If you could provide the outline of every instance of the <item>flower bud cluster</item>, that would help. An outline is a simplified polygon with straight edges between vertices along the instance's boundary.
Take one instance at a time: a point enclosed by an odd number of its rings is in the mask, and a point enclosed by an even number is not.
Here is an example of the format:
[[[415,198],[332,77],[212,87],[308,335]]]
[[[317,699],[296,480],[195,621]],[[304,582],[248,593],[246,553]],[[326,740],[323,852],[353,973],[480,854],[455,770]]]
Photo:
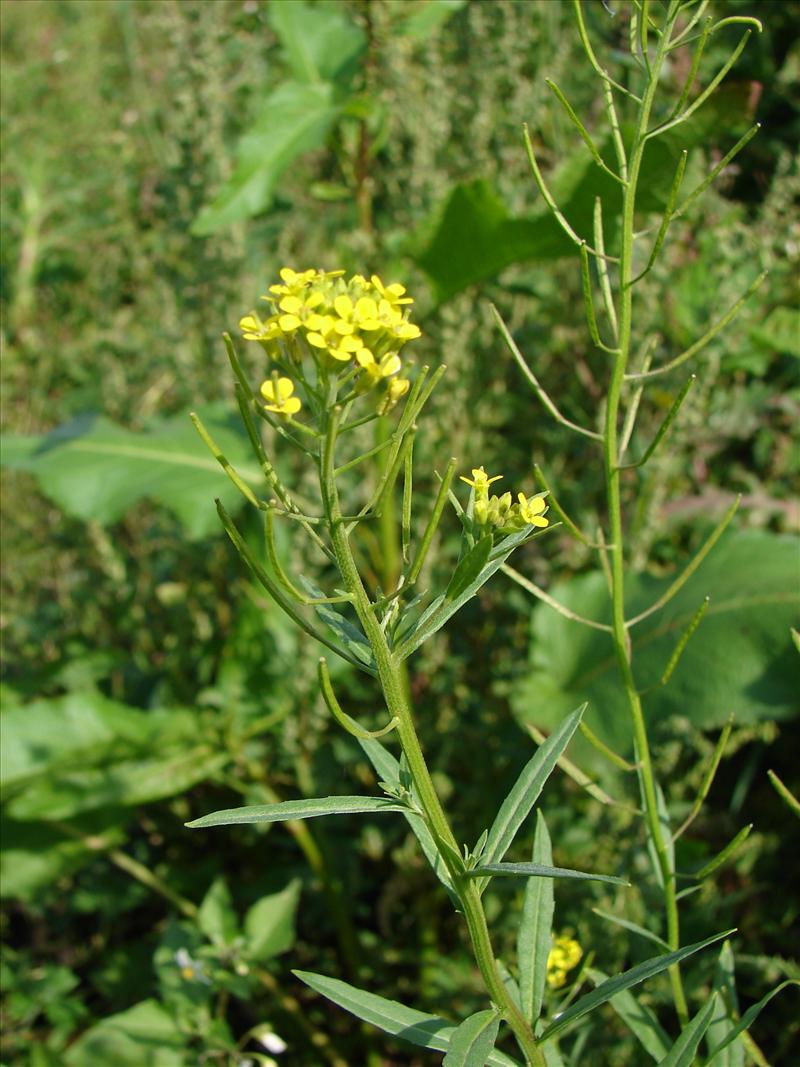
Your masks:
[[[489,477],[482,466],[472,470],[472,479],[461,475],[461,480],[472,487],[474,492],[473,518],[480,527],[490,527],[505,532],[513,532],[521,530],[528,526],[544,528],[550,524],[545,515],[547,508],[544,497],[540,494],[528,498],[521,492],[517,494],[517,501],[513,502],[511,493],[507,492],[499,496],[495,495],[489,496],[489,487],[496,481],[501,480],[502,476]]]
[[[296,363],[309,355],[325,377],[347,373],[355,377],[357,390],[362,393],[377,387],[380,392],[378,408],[381,414],[394,406],[409,389],[410,381],[400,376],[402,365],[399,353],[407,341],[420,337],[420,329],[410,322],[408,316],[412,300],[402,285],[396,283],[386,286],[376,274],[369,279],[357,274],[346,280],[342,270],[326,272],[314,270],[298,272],[286,267],[280,271],[281,282],[272,285],[264,299],[272,312],[263,320],[255,311],[243,317],[239,322],[245,339],[261,343],[271,358],[279,360],[285,351]],[[291,378],[283,377],[265,381],[261,389],[268,410],[291,417],[301,409],[302,401],[294,394],[294,383]]]

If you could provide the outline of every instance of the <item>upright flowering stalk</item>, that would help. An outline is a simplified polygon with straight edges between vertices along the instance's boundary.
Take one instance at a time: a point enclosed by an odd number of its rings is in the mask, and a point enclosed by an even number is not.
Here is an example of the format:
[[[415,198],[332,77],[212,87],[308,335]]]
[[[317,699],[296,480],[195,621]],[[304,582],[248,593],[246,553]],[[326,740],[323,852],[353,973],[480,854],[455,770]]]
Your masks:
[[[503,1026],[508,1026],[528,1067],[547,1067],[544,1046],[572,1023],[627,988],[704,946],[693,945],[616,976],[545,1021],[549,988],[559,988],[580,958],[580,950],[569,938],[552,943],[552,880],[561,877],[626,884],[621,878],[553,867],[546,824],[538,811],[532,862],[506,862],[504,858],[581,721],[584,708],[578,708],[534,751],[492,822],[470,845],[458,841],[430,774],[416,729],[404,668],[405,660],[452,618],[506,562],[513,551],[544,533],[548,526],[546,493],[489,495],[500,476],[473,467],[466,502],[451,491],[457,463],[452,458],[441,477],[437,496],[423,522],[416,523],[412,490],[413,445],[420,414],[445,368],[401,377],[403,346],[421,334],[410,320],[411,300],[401,285],[334,272],[285,270],[265,298],[270,312],[263,320],[254,311],[240,321],[245,340],[261,345],[266,356],[260,389],[251,388],[230,338],[226,337],[241,415],[261,470],[266,494],[235,471],[196,416],[194,424],[220,464],[251,506],[263,514],[267,562],[253,552],[219,501],[220,519],[235,548],[267,593],[304,630],[327,649],[377,681],[387,713],[384,724],[370,730],[340,707],[324,656],[318,663],[322,697],[337,723],[359,741],[376,772],[383,795],[309,798],[216,812],[188,824],[196,828],[238,823],[270,823],[338,813],[397,813],[406,819],[428,861],[461,916],[488,998],[488,1008],[454,1024],[319,974],[295,972],[313,989],[390,1034],[447,1053],[447,1067],[483,1062],[508,1067],[516,1062],[493,1048]],[[392,589],[372,588],[359,571],[353,540],[361,523],[378,518],[404,478],[401,530],[404,566]],[[496,957],[483,904],[484,889],[494,877],[521,878],[526,882],[514,979]],[[317,507],[302,510],[274,470],[259,429],[266,421],[284,443],[302,453],[317,475]],[[274,536],[276,520],[304,532],[336,576],[327,592],[303,576],[289,576],[281,563]],[[461,525],[461,547],[449,578],[441,589],[420,592],[416,585],[448,502]],[[361,451],[357,429],[396,408],[395,428],[378,446]],[[380,472],[372,482],[356,472],[372,456],[382,457]],[[486,773],[476,760],[475,775]]]

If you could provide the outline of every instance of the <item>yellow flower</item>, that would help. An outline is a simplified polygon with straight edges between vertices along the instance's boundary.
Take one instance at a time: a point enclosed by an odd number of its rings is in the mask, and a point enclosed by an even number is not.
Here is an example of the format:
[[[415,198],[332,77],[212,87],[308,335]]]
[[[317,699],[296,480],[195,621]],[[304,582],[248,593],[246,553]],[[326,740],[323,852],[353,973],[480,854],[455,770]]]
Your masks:
[[[583,955],[581,947],[577,941],[569,937],[563,936],[556,938],[548,956],[547,965],[547,982],[551,989],[560,989],[566,984],[568,971],[572,970],[579,962]]]
[[[395,353],[387,353],[377,362],[372,352],[366,346],[357,351],[355,356],[356,360],[374,384],[384,379],[392,377],[400,371],[402,365],[399,356]]]
[[[489,477],[482,465],[481,467],[472,469],[472,479],[460,475],[460,479],[475,489],[476,495],[480,494],[484,494],[488,492],[488,487],[494,482],[502,479],[502,475],[498,476]]]
[[[547,509],[546,501],[539,495],[527,499],[521,491],[518,495],[518,504],[513,507],[520,520],[525,524],[543,528],[549,526],[549,521],[544,514]]]
[[[302,404],[300,399],[292,395],[294,391],[294,384],[289,378],[279,377],[276,382],[272,379],[268,379],[261,384],[260,391],[266,403],[266,410],[290,416],[300,411]]]
[[[384,300],[391,306],[413,304],[413,299],[404,295],[406,291],[405,287],[398,283],[393,283],[388,286],[384,286],[381,280],[378,276],[373,274],[370,280],[373,286],[379,293],[382,299]]]
[[[262,322],[254,312],[240,319],[239,325],[243,332],[244,339],[248,340],[263,341],[273,340],[281,335],[281,330],[276,317],[269,318],[266,322]]]
[[[308,323],[309,319],[314,315],[314,311],[324,300],[323,294],[318,291],[312,290],[300,296],[291,294],[282,297],[278,305],[279,309],[282,313],[277,318],[277,323],[281,331],[285,333],[291,333],[304,323]]]
[[[305,271],[301,273],[296,272],[290,268],[284,267],[279,272],[280,276],[283,281],[283,285],[277,284],[270,286],[269,292],[281,295],[295,295],[300,291],[316,276],[317,272],[313,269]]]

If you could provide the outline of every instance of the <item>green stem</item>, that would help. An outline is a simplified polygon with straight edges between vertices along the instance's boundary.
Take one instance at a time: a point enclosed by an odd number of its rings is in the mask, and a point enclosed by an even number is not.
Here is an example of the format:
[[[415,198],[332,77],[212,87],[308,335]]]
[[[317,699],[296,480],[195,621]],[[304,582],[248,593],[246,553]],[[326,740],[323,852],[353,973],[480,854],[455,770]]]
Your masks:
[[[513,1031],[530,1067],[545,1067],[545,1060],[529,1024],[506,988],[497,966],[478,886],[474,881],[463,877],[452,856],[461,852],[437,793],[417,735],[401,662],[394,655],[373,611],[373,607],[358,570],[349,541],[346,524],[340,508],[334,477],[334,455],[340,410],[335,408],[329,417],[321,465],[321,489],[335,556],[345,588],[352,596],[355,609],[364,632],[372,647],[389,716],[397,719],[397,732],[425,819],[458,891],[475,958],[490,997],[502,1013]]]
[[[680,937],[675,875],[658,813],[657,791],[644,714],[632,671],[630,646],[625,624],[624,553],[620,484],[618,427],[621,393],[631,352],[635,217],[636,199],[648,124],[661,69],[668,47],[674,17],[664,28],[653,60],[647,86],[638,110],[638,119],[630,154],[628,183],[623,192],[623,201],[619,276],[618,353],[614,358],[607,403],[603,446],[607,500],[609,514],[612,615],[612,637],[631,717],[648,833],[654,848],[661,877],[667,926],[667,940],[671,950],[679,948]],[[675,1007],[682,1026],[688,1022],[688,1009],[678,966],[674,964],[669,973]]]

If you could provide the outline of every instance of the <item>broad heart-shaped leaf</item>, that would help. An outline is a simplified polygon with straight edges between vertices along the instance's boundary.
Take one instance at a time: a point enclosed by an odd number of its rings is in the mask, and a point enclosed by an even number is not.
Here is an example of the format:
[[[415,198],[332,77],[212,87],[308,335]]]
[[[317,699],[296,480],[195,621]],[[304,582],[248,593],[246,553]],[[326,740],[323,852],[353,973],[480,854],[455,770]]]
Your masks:
[[[666,607],[631,629],[634,671],[640,690],[647,690],[643,700],[646,715],[660,723],[672,714],[687,716],[698,729],[721,728],[732,711],[740,725],[767,719],[787,719],[797,714],[799,662],[789,634],[800,604],[797,575],[798,539],[753,530],[726,534],[682,590]],[[538,726],[554,725],[577,700],[589,700],[588,724],[616,751],[630,752],[628,717],[609,636],[576,624],[542,604],[535,607],[532,615],[530,672],[512,699],[515,712],[521,721],[535,721]],[[607,588],[602,574],[592,572],[550,589],[552,596],[579,614],[601,621],[609,621]],[[629,618],[647,608],[672,582],[674,574],[663,580],[632,574],[626,584]],[[711,595],[710,605],[696,632],[692,635],[667,686],[658,684],[677,642],[705,595]],[[594,748],[582,747],[579,762],[598,765]]]
[[[526,884],[522,916],[517,937],[517,954],[521,1007],[528,1020],[532,1022],[538,1019],[541,1013],[546,981],[547,960],[552,942],[552,928],[554,909],[554,884],[552,879],[533,878]],[[532,862],[548,866],[552,864],[552,850],[549,832],[542,812],[538,809],[532,856]]]
[[[409,252],[430,279],[438,301],[443,302],[467,286],[492,278],[513,263],[546,261],[577,254],[577,248],[550,213],[531,178],[531,210],[522,217],[512,217],[496,190],[484,180],[458,183],[411,238]],[[642,163],[639,208],[646,212],[662,213],[682,150],[697,145],[707,146],[716,139],[719,130],[731,131],[733,116],[747,109],[741,93],[725,94],[724,89],[685,125],[649,142]],[[606,249],[614,253],[619,222],[608,206],[621,203],[617,182],[595,164],[585,145],[581,144],[550,174],[544,175],[550,190],[576,234],[592,243],[594,202],[598,196],[605,206]],[[613,169],[615,157],[609,137],[598,146],[601,155]]]
[[[443,1062],[443,1067],[484,1067],[493,1048],[498,1034],[500,1019],[494,1010],[484,1010],[469,1017],[456,1028],[451,1037],[448,1051]]]
[[[102,1019],[83,1034],[61,1054],[61,1062],[67,1067],[85,1067],[89,1064],[112,1064],[116,1067],[177,1067],[186,1067],[197,1062],[196,1055],[186,1048],[187,1039],[173,1017],[155,1000],[145,1000],[122,1012]]]
[[[405,659],[426,640],[439,630],[454,614],[476,594],[479,590],[499,569],[515,549],[529,536],[531,527],[503,538],[494,548],[488,562],[461,592],[451,598],[442,595],[436,598],[423,613],[410,632],[404,632],[395,649],[395,655],[400,659]],[[466,563],[468,556],[461,563]]]
[[[325,798],[296,800],[274,804],[247,806],[215,812],[185,824],[188,828],[202,828],[223,825],[261,823],[274,823],[335,814],[361,814],[404,811],[403,806],[386,798],[358,796],[335,796]]]
[[[479,876],[483,874],[493,877],[526,878],[563,878],[590,881],[599,881],[624,886],[630,886],[627,881],[619,877],[585,872],[535,863],[494,863],[492,864],[481,864],[467,873],[471,876]]]
[[[310,972],[295,970],[294,975],[317,992],[352,1014],[391,1035],[419,1046],[443,1052],[447,1051],[456,1027],[440,1017],[424,1013],[383,997],[358,989],[342,981]],[[517,1067],[514,1060],[494,1049],[485,1062],[490,1067]]]
[[[42,776],[8,802],[8,812],[13,818],[21,820],[49,819],[54,820],[69,819],[78,814],[104,807],[125,807],[143,804],[184,792],[192,786],[219,771],[230,759],[227,753],[205,746],[189,746],[183,745],[146,759],[124,759],[90,768],[84,771],[73,770],[53,777]]]
[[[301,883],[299,879],[294,879],[282,891],[264,896],[250,908],[244,919],[245,953],[250,960],[261,962],[287,951],[293,946],[295,939],[295,917],[300,897]]]
[[[2,443],[2,464],[32,472],[44,493],[70,515],[107,524],[119,519],[138,501],[146,497],[168,508],[179,518],[190,540],[217,533],[219,527],[213,500],[218,496],[230,510],[238,508],[244,499],[197,435],[186,414],[156,423],[144,433],[126,430],[101,417],[83,416],[43,436],[24,438],[5,438]],[[253,464],[249,444],[237,423],[218,405],[202,410],[202,419],[224,454],[247,482],[257,487],[263,479],[260,472]]]
[[[408,36],[423,40],[428,38],[457,11],[464,7],[466,0],[417,0],[409,14],[393,27],[393,33],[397,36]]]
[[[4,711],[2,719],[3,742],[0,746],[0,788],[18,787],[38,775],[46,774],[52,777],[60,768],[79,767],[84,769],[94,761],[107,760],[110,752],[121,744],[144,745],[153,733],[153,722],[146,712],[110,700],[94,689],[19,705]]]
[[[511,844],[517,832],[536,802],[546,781],[579,725],[585,709],[583,705],[566,718],[561,724],[539,748],[523,769],[513,787],[501,806],[490,830],[482,857],[483,866],[499,863]]]
[[[718,997],[715,992],[683,1029],[677,1040],[671,1049],[663,1059],[659,1061],[659,1067],[691,1067],[695,1062],[695,1055],[700,1042],[708,1027],[716,1009]]]
[[[428,862],[454,902],[458,906],[458,900],[445,863],[423,818],[405,807],[403,813],[418,841]],[[370,761],[382,782],[394,787],[401,786],[400,765],[396,758],[376,739],[359,739],[359,743]]]
[[[729,930],[670,953],[650,959],[604,982],[565,1009],[543,1032],[541,1038],[544,1042],[560,1033],[573,1022],[605,1003],[621,991],[626,990],[668,969],[672,964],[677,963],[697,952],[727,937],[735,931]]]
[[[204,934],[217,945],[230,945],[238,934],[238,923],[230,891],[223,877],[218,877],[213,882],[201,903],[198,913],[198,925]]]
[[[609,1003],[655,1061],[659,1062],[670,1050],[670,1038],[664,1031],[655,1015],[648,1007],[637,1000],[629,990],[622,990],[610,998]],[[591,967],[587,973],[592,982],[597,986],[608,980],[608,975]]]
[[[334,79],[348,68],[366,46],[367,40],[363,30],[346,16],[344,10],[298,0],[286,3],[274,3],[267,6],[267,18],[280,41],[293,75],[299,82],[310,83]]]
[[[323,145],[341,107],[334,101],[335,87],[326,81],[309,84],[285,82],[264,101],[261,116],[239,141],[236,169],[210,204],[203,208],[192,225],[191,232],[199,236],[207,235],[235,222],[253,217],[269,208],[280,176],[298,156]],[[292,8],[294,4],[282,4],[278,6]]]

